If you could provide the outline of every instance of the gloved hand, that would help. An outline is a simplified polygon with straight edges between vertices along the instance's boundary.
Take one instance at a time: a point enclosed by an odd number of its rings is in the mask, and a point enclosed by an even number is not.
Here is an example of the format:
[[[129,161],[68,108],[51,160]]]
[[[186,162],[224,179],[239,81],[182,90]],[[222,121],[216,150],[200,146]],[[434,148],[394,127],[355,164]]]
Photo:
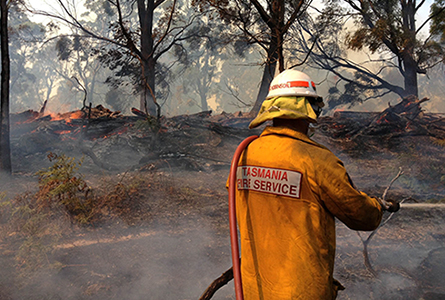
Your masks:
[[[397,212],[400,208],[400,204],[394,200],[388,199],[390,200],[385,200],[385,201],[387,205],[386,209],[387,211],[392,213]]]
[[[400,204],[394,200],[385,200],[378,198],[377,198],[382,208],[387,211],[392,213],[397,212],[400,208]]]

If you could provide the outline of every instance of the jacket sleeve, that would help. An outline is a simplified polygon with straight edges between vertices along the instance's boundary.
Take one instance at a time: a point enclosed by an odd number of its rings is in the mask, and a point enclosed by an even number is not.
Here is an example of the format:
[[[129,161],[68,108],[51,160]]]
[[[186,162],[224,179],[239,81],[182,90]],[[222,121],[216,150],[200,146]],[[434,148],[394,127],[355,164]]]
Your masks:
[[[377,199],[373,198],[358,190],[354,186],[341,161],[333,154],[328,150],[326,154],[323,158],[323,163],[318,170],[315,170],[319,188],[319,193],[321,200],[329,211],[349,228],[355,230],[371,231],[377,228],[381,221],[383,212],[381,207]]]

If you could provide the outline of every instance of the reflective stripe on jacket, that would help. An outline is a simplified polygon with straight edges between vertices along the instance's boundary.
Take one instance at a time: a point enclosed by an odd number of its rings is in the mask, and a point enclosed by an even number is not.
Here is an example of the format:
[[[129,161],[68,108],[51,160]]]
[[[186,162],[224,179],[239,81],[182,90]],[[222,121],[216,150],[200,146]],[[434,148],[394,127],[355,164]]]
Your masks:
[[[240,232],[242,281],[245,300],[260,299],[270,300],[293,299],[323,300],[335,298],[333,282],[333,271],[335,252],[335,216],[353,230],[375,230],[379,224],[382,216],[381,208],[376,199],[370,197],[354,188],[342,163],[335,155],[326,148],[309,139],[306,135],[285,127],[266,127],[260,137],[251,143],[240,158],[237,179],[237,216]]]

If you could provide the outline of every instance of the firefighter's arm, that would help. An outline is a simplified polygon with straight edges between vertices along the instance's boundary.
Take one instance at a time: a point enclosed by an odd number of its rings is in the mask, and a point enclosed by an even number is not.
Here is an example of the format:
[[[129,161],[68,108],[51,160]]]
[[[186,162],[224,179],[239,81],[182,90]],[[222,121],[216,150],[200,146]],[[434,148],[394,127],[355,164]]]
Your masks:
[[[321,172],[317,172],[317,179],[319,182],[319,191],[321,199],[328,210],[348,227],[355,230],[376,230],[381,221],[383,209],[377,198],[370,197],[364,193],[355,188],[344,167],[342,162],[333,155],[327,155],[321,168]]]

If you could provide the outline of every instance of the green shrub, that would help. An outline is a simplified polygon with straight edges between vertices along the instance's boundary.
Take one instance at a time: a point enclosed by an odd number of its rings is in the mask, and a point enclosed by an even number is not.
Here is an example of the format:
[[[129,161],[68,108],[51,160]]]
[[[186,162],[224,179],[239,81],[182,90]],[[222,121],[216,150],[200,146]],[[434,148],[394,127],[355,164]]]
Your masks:
[[[39,190],[36,195],[36,207],[39,212],[45,212],[62,211],[73,221],[83,224],[88,223],[93,214],[94,206],[94,199],[90,189],[80,174],[77,172],[82,163],[82,159],[77,163],[74,158],[63,155],[57,155],[51,152],[48,156],[49,160],[55,163],[47,169],[37,172],[38,178]]]

